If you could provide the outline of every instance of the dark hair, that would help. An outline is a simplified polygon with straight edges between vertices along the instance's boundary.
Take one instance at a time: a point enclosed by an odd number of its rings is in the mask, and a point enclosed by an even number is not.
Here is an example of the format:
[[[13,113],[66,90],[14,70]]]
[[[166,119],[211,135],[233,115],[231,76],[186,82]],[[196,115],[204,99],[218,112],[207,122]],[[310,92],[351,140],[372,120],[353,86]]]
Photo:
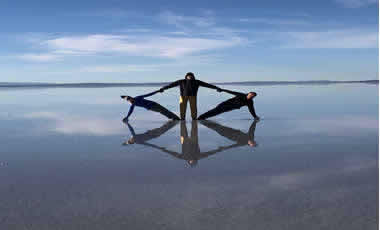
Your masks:
[[[134,99],[132,98],[134,97],[126,96],[121,96],[122,99],[125,99],[126,97],[126,100]]]
[[[249,92],[249,94],[255,94],[253,95],[257,96],[257,93],[255,92]]]
[[[195,77],[193,73],[192,72],[188,72],[189,73],[186,73],[185,77],[186,79],[189,75],[191,79],[195,79]]]

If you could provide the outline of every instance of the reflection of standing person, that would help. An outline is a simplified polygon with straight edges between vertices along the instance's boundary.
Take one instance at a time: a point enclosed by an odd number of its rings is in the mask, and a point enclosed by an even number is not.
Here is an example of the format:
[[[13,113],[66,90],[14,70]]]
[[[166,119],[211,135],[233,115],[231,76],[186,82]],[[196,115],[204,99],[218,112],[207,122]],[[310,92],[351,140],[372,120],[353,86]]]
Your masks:
[[[122,96],[120,97],[128,101],[131,105],[128,114],[123,120],[128,121],[128,120],[130,116],[133,112],[135,106],[142,107],[148,110],[160,113],[170,119],[177,120],[179,120],[179,117],[161,105],[153,101],[147,100],[143,98],[149,97],[159,92],[160,91],[155,91],[153,92],[148,94],[142,95],[136,97],[126,96]]]
[[[181,122],[181,135],[182,153],[178,153],[173,151],[168,150],[162,147],[155,147],[179,159],[185,160],[191,167],[195,167],[199,160],[203,159],[215,154],[224,150],[241,146],[241,144],[236,144],[224,147],[220,147],[216,149],[205,152],[201,152],[200,149],[198,139],[198,121],[192,121],[191,135],[189,138],[188,134],[186,124],[185,122]],[[228,132],[230,128],[222,126],[217,124],[223,131],[218,134]],[[241,138],[239,139],[241,142],[243,137],[244,139],[246,135],[240,131],[238,131]],[[236,135],[238,132],[233,133]],[[227,133],[226,136],[230,136]],[[233,130],[235,129],[230,129]]]
[[[234,95],[236,96],[223,102],[218,105],[213,109],[203,114],[198,117],[199,120],[203,120],[212,117],[216,116],[220,114],[234,110],[239,109],[244,106],[247,106],[251,114],[254,118],[255,120],[259,120],[260,118],[256,115],[253,103],[253,98],[257,96],[258,95],[254,92],[250,92],[247,94],[232,91],[224,89],[221,90],[223,91]]]
[[[157,138],[165,133],[175,126],[178,122],[179,121],[169,121],[162,125],[161,127],[150,130],[142,134],[136,134],[132,126],[127,122],[125,122],[127,125],[129,129],[132,136],[129,140],[124,143],[124,145],[131,144],[136,144],[134,143],[141,144],[147,144],[146,142],[155,138]]]
[[[181,159],[186,159],[191,166],[195,166],[200,155],[200,149],[198,139],[198,122],[194,121],[192,121],[191,128],[191,134],[189,138],[186,125],[186,122],[182,121],[181,124],[181,136],[182,154]]]
[[[199,80],[196,80],[194,74],[190,72],[185,75],[185,79],[176,81],[168,85],[161,88],[159,92],[163,92],[164,90],[178,86],[180,87],[180,114],[181,120],[185,120],[187,105],[187,104],[189,100],[191,111],[191,116],[194,121],[197,117],[197,96],[198,90],[200,86],[218,90],[219,93],[221,89],[218,87]]]
[[[255,140],[254,139],[257,120],[254,120],[251,125],[247,133],[245,133],[239,130],[224,126],[212,121],[201,121],[202,125],[206,126],[206,127],[211,129],[218,133],[220,135],[236,143],[232,145],[227,147],[223,147],[224,149],[231,148],[248,145],[254,148],[257,144]]]
[[[187,131],[186,122],[182,120],[181,125],[181,134],[180,138],[182,147],[182,153],[178,153],[173,151],[167,150],[166,148],[160,147],[155,146],[162,151],[167,153],[179,159],[185,160],[191,167],[195,167],[200,159],[202,159],[214,154],[215,154],[223,149],[219,148],[215,150],[214,150],[206,152],[200,152],[200,149],[198,139],[198,122],[196,121],[192,121],[191,135],[189,137]]]

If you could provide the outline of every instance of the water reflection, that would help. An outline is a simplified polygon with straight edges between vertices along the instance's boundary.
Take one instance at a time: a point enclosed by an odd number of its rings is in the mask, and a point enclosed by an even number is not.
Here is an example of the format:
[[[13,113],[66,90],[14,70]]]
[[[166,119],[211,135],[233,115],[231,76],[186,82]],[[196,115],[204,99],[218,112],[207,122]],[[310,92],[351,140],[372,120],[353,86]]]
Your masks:
[[[257,121],[253,121],[247,133],[240,130],[225,126],[212,121],[208,121],[204,120],[199,122],[206,127],[214,131],[223,137],[224,137],[236,143],[226,146],[221,146],[215,149],[205,152],[201,152],[199,144],[198,129],[198,121],[192,121],[190,136],[189,135],[185,121],[180,121],[180,138],[182,149],[181,153],[169,150],[167,148],[146,142],[162,135],[171,129],[179,123],[179,121],[170,121],[158,128],[153,129],[141,134],[136,134],[132,126],[127,121],[126,123],[132,135],[130,139],[123,143],[123,145],[140,144],[154,148],[166,153],[178,159],[185,160],[189,166],[194,167],[198,164],[198,161],[225,150],[236,148],[242,146],[256,147],[257,143],[254,139]]]
[[[123,120],[123,122],[127,125],[132,136],[130,139],[123,143],[123,145],[134,144],[140,144],[149,146],[153,147],[157,147],[146,142],[148,141],[159,137],[174,127],[178,122],[173,120],[167,122],[163,125],[161,127],[149,130],[147,132],[140,134],[136,134],[133,128],[128,122]]]
[[[241,130],[235,129],[221,125],[215,122],[207,120],[205,120],[201,121],[201,123],[208,128],[213,130],[219,134],[220,135],[234,142],[236,142],[237,143],[223,148],[224,150],[241,146],[247,145],[251,147],[256,147],[257,145],[256,141],[254,139],[255,135],[256,125],[258,121],[256,120],[253,121],[247,133],[242,132]]]

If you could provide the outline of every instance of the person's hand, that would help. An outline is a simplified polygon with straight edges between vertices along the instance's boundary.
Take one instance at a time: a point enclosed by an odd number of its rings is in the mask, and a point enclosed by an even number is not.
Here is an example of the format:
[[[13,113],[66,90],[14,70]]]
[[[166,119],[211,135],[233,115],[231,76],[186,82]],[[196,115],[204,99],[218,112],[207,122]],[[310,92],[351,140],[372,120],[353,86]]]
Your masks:
[[[254,121],[259,121],[260,119],[259,115],[258,117],[257,115],[254,119],[256,120]]]
[[[222,92],[222,90],[223,89],[219,88],[218,87],[217,92]]]
[[[162,93],[165,91],[163,89],[159,89],[159,92]]]
[[[126,117],[122,120],[124,123],[128,123],[128,121],[129,121],[127,117]]]

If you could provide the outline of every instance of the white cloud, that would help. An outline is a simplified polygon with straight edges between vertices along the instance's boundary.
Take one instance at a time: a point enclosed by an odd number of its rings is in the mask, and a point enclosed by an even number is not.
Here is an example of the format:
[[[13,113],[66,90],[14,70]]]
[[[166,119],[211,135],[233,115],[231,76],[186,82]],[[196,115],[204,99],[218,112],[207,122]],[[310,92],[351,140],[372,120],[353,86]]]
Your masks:
[[[173,12],[169,11],[165,11],[161,13],[160,13],[159,17],[161,21],[166,23],[169,24],[174,25],[181,28],[185,28],[191,26],[204,27],[208,27],[213,26],[215,23],[214,17],[209,16],[213,14],[209,13],[208,12],[206,16],[186,16],[174,14]]]
[[[333,31],[317,32],[291,32],[283,33],[281,38],[285,38],[286,44],[282,47],[289,48],[377,48],[378,44],[378,32],[365,30],[331,30]]]
[[[65,15],[70,16],[89,17],[94,17],[113,18],[118,18],[116,19],[123,18],[141,18],[145,16],[140,12],[132,11],[128,10],[124,10],[116,8],[112,8],[110,9],[95,10],[79,11],[75,12],[65,13]]]
[[[334,1],[342,5],[347,8],[357,8],[366,6],[374,4],[378,4],[378,0],[336,0]]]
[[[104,73],[120,73],[135,72],[139,72],[154,71],[158,70],[158,66],[154,65],[100,65],[96,66],[90,66],[84,67],[79,70],[79,72],[85,72]]]
[[[84,55],[97,54],[120,54],[144,56],[175,58],[199,52],[225,48],[240,45],[244,40],[237,36],[220,38],[200,38],[157,36],[136,36],[97,34],[96,35],[78,36],[69,36],[56,38],[48,40],[42,43],[47,45],[47,48],[58,54],[67,54],[67,53]]]
[[[304,20],[299,20],[285,19],[281,19],[263,18],[242,18],[238,20],[241,22],[255,23],[260,24],[279,25],[310,25],[310,23]]]
[[[119,30],[120,32],[131,33],[146,33],[153,32],[153,30],[152,29],[142,28],[129,28],[125,29]]]
[[[274,47],[297,48],[377,48],[378,32],[361,29],[351,30],[338,30],[311,32],[268,32],[246,29],[217,26],[215,15],[211,12],[206,11],[199,16],[190,16],[178,15],[169,11],[165,11],[157,15],[151,16],[150,20],[158,17],[160,21],[178,27],[173,31],[166,31],[162,29],[142,28],[128,28],[117,33],[70,35],[43,35],[27,36],[31,47],[35,49],[36,53],[26,53],[17,57],[21,59],[38,62],[45,62],[61,60],[75,56],[97,56],[101,55],[120,56],[134,56],[176,59],[202,55],[211,55],[213,51],[261,42],[265,45]],[[263,18],[242,18],[232,20],[250,23],[257,23],[273,25],[311,25],[308,21],[303,20]],[[125,67],[111,66],[98,66],[81,69],[85,72],[92,72],[97,69],[101,72],[121,72],[140,71],[132,66]],[[94,15],[134,15],[129,12],[119,11],[103,11],[94,13]]]
[[[27,61],[40,62],[46,62],[55,61],[61,58],[60,57],[60,56],[54,54],[46,53],[42,54],[26,53],[28,54],[24,54],[17,57],[19,58]]]

